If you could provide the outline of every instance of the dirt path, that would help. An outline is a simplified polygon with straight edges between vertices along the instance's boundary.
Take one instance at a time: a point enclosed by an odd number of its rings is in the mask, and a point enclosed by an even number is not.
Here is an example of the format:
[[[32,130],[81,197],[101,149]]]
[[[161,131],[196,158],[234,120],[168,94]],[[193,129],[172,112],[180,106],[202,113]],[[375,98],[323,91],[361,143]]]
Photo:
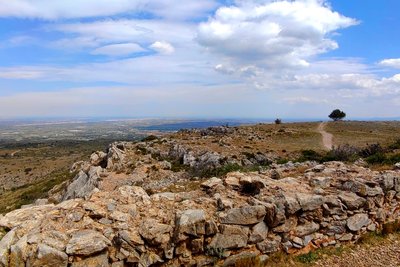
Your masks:
[[[324,146],[327,150],[331,150],[333,146],[333,135],[329,133],[324,130],[327,123],[328,122],[321,122],[318,127],[318,131],[322,136],[322,141]]]

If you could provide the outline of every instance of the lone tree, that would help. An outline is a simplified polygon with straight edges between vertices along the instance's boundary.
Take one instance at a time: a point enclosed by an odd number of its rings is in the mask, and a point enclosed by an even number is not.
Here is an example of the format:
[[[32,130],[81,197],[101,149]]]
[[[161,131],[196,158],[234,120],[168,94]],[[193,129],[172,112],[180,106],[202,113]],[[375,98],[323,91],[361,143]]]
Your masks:
[[[275,119],[274,123],[275,121],[275,124],[281,124],[282,122],[283,121],[279,118]]]
[[[333,110],[329,116],[332,120],[337,121],[344,119],[346,117],[346,113],[338,109],[334,109],[336,110]]]

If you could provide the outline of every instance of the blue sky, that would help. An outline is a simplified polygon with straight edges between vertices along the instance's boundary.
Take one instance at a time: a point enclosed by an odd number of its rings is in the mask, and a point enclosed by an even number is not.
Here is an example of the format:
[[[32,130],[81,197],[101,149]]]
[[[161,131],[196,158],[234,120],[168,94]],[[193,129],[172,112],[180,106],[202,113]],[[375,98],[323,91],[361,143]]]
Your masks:
[[[230,1],[196,0],[177,1],[173,0],[71,0],[67,1],[43,0],[0,0],[0,117],[99,117],[103,116],[144,117],[150,116],[175,117],[318,118],[325,117],[336,107],[346,111],[350,118],[397,117],[400,104],[400,38],[398,33],[400,2],[395,0],[378,1],[370,0],[336,1],[310,0],[234,0]]]

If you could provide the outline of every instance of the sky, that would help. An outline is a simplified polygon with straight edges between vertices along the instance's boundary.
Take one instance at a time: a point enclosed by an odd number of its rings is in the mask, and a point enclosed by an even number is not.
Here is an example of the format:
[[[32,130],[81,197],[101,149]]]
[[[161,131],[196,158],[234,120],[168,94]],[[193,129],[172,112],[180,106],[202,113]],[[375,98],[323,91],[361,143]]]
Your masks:
[[[349,0],[191,0],[0,0],[0,118],[41,117],[160,117],[237,118],[326,118],[333,109],[339,108],[346,112],[349,118],[389,118],[400,117],[400,37],[398,30],[400,23],[400,0]]]

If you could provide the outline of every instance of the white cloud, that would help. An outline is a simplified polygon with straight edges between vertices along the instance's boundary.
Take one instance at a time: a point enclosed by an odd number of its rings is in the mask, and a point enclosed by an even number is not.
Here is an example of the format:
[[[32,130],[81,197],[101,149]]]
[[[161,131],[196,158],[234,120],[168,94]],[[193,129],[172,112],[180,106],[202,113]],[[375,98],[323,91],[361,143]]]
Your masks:
[[[0,17],[37,18],[50,20],[108,16],[137,12],[148,12],[158,16],[176,19],[184,19],[194,17],[201,17],[216,6],[216,2],[212,0],[186,0],[185,3],[173,0],[82,0],[70,0],[66,1],[58,0],[0,0]]]
[[[380,62],[378,63],[383,66],[395,68],[400,69],[400,58],[395,58],[393,59],[385,59]]]
[[[135,43],[123,43],[121,44],[114,44],[100,47],[92,51],[91,54],[96,55],[117,56],[126,56],[135,53],[147,51],[144,49],[139,45]]]
[[[332,10],[325,2],[320,0],[274,1],[253,1],[236,1],[236,5],[218,8],[214,17],[210,18],[207,22],[201,23],[198,29],[197,41],[210,52],[223,57],[225,64],[230,64],[229,68],[236,67],[241,68],[245,65],[251,64],[265,69],[278,71],[283,69],[297,67],[304,67],[309,65],[308,61],[311,57],[337,48],[338,44],[329,36],[337,30],[357,24],[356,20],[344,16]]]
[[[163,41],[157,41],[150,45],[150,49],[151,48],[158,52],[158,53],[168,55],[174,53],[175,49],[170,43]]]

